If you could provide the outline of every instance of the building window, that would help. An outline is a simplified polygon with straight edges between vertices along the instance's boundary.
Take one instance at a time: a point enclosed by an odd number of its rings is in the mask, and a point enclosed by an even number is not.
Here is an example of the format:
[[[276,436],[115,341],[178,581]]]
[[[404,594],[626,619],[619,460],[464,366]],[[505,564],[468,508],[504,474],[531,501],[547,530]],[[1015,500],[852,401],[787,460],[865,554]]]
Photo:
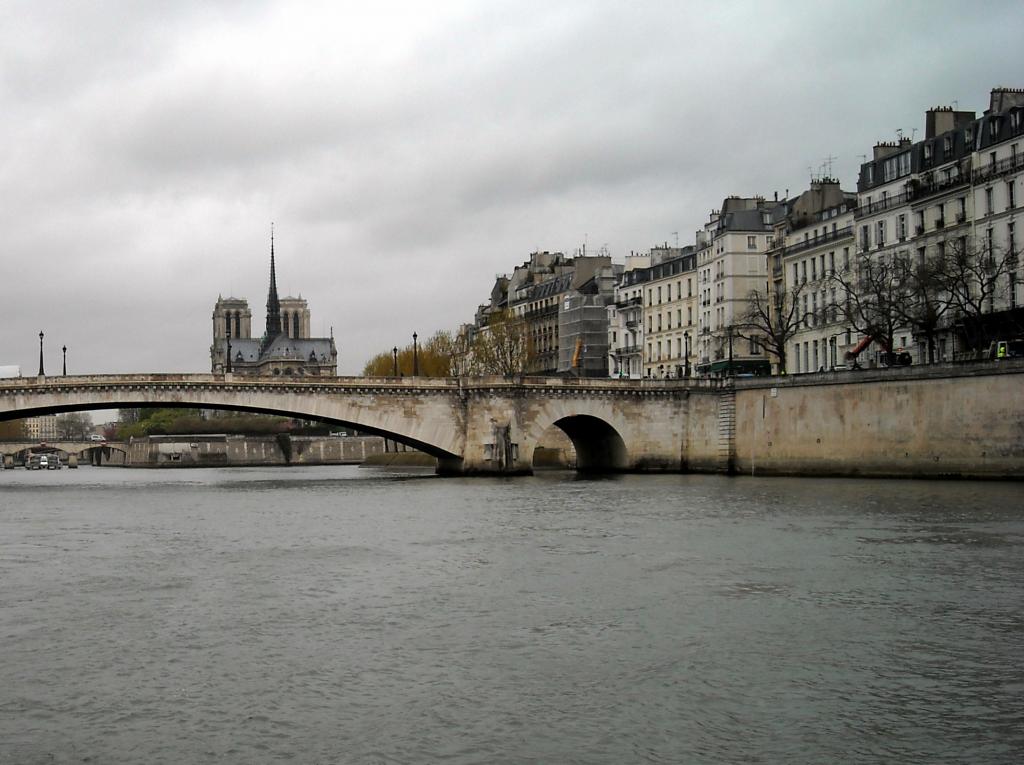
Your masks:
[[[1007,180],[1007,208],[1012,210],[1015,206],[1015,179]]]
[[[900,242],[905,241],[907,236],[906,218],[906,214],[899,214],[897,221],[897,235]]]
[[[870,237],[869,232],[870,230],[868,225],[864,224],[861,228],[861,249],[866,252],[870,247]]]
[[[882,220],[877,222],[877,247],[881,248],[885,246],[886,221]]]
[[[843,268],[845,272],[850,269],[849,247],[843,247]]]
[[[985,189],[986,211],[986,215],[992,215],[994,211],[994,196],[993,189],[990,187]]]
[[[815,259],[811,258],[811,280],[816,282],[817,278],[817,265]]]
[[[747,238],[747,249],[751,250],[756,249],[756,236],[749,235]]]

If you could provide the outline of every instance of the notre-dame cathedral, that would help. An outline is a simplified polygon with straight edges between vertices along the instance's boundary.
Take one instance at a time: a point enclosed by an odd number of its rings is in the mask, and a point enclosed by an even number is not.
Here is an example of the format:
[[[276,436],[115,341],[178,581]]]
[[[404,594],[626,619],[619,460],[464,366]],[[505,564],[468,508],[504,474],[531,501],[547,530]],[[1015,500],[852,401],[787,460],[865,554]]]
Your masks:
[[[278,299],[273,232],[271,233],[270,282],[267,303],[266,330],[262,337],[253,339],[251,325],[252,315],[246,299],[218,297],[213,313],[213,343],[210,350],[212,371],[217,374],[228,372],[248,376],[335,376],[337,372],[337,351],[333,337],[310,338],[310,312],[305,299],[288,297]]]

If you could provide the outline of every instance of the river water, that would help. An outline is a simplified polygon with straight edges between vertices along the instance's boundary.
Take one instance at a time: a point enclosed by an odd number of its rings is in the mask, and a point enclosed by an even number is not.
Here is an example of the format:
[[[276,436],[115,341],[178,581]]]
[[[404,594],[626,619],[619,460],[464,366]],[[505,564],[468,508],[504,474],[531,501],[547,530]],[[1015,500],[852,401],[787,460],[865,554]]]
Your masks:
[[[1021,484],[652,476],[581,480],[562,472],[515,479],[449,479],[345,467],[277,469],[0,471],[0,763],[633,763],[1010,763],[1024,760],[1024,493]]]

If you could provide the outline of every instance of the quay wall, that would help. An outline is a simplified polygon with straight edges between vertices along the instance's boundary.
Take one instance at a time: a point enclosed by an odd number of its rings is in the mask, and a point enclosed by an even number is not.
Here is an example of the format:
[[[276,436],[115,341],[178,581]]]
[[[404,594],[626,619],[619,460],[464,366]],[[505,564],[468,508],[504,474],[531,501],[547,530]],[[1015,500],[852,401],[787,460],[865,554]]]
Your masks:
[[[224,435],[187,435],[183,436],[152,436],[130,439],[125,466],[148,468],[181,467],[309,465],[360,464],[370,456],[385,452],[385,440],[379,436],[337,437],[248,436]]]
[[[730,470],[742,474],[768,474],[909,477],[1024,478],[1024,359],[1007,362],[817,374],[761,380],[737,380],[735,394],[735,433]],[[707,427],[695,422],[693,428]]]

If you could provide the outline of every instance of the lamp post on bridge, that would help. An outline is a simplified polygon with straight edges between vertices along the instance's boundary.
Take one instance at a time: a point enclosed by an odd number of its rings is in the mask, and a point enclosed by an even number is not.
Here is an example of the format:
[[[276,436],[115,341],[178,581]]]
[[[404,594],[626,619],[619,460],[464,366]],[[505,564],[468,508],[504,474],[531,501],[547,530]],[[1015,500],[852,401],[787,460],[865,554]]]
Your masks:
[[[43,347],[44,332],[40,331],[39,335],[40,345],[39,367],[38,376],[44,376]]]
[[[413,334],[413,376],[416,377],[419,375],[418,357],[418,349],[417,340],[418,336],[415,331]]]
[[[66,356],[67,352],[67,347],[65,344],[62,348],[63,358],[63,368],[62,372],[63,376],[67,376]]]
[[[231,334],[230,325],[229,325],[226,332],[226,354],[225,373],[232,373],[231,362]]]
[[[689,360],[690,350],[690,335],[688,331],[684,333],[684,345],[685,349],[684,362],[684,376],[688,378],[690,375],[690,364]]]
[[[397,378],[399,376],[398,361],[398,350],[396,345],[392,350],[393,358],[393,376]]]

